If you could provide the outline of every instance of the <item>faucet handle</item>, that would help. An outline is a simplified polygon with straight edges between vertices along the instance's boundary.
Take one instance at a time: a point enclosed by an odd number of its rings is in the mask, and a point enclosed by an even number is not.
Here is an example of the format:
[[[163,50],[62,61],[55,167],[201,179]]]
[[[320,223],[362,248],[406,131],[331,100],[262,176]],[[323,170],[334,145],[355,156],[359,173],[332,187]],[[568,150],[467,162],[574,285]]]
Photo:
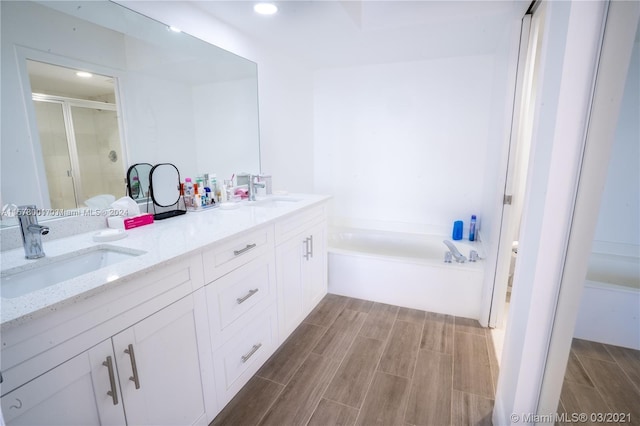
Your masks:
[[[472,262],[476,262],[478,259],[479,258],[478,253],[476,250],[471,250],[469,256],[469,261]]]

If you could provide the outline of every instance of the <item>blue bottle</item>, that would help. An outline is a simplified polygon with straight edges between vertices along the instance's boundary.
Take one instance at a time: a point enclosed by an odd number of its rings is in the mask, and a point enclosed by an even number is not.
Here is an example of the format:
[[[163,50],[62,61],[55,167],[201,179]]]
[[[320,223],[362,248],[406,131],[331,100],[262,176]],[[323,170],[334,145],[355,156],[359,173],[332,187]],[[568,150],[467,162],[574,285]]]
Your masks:
[[[458,220],[454,222],[452,237],[453,240],[461,240],[463,237],[463,221]]]
[[[469,241],[475,241],[476,237],[476,215],[472,215],[471,218],[470,226],[469,231]]]

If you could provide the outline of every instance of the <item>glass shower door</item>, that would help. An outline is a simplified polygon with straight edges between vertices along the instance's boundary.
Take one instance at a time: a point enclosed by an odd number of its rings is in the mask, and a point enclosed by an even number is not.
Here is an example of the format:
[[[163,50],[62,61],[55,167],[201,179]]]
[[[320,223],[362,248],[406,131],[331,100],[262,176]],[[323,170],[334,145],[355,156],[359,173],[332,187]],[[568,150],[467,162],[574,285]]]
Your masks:
[[[79,201],[83,203],[88,199],[111,193],[117,198],[124,195],[124,183],[122,177],[122,160],[117,111],[113,110],[101,109],[78,106],[71,106],[71,113],[73,124],[73,130],[75,138],[75,148],[79,162],[78,175],[81,187],[77,188]]]
[[[38,101],[34,104],[45,167],[48,184],[51,207],[55,209],[72,209],[77,207],[77,203],[68,144],[68,137],[65,124],[63,104],[59,102]]]

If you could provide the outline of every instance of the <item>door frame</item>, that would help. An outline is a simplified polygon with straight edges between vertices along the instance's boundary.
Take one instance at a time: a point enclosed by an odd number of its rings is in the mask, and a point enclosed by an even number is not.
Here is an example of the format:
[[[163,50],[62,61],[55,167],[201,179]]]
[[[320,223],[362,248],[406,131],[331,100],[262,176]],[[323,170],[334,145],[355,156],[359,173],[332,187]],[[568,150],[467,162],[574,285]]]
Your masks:
[[[576,195],[561,284],[558,297],[537,409],[537,413],[551,413],[556,411],[561,391],[587,271],[589,258],[600,211],[600,206],[610,164],[610,159],[630,62],[640,17],[640,3],[611,1],[607,10],[592,102]]]

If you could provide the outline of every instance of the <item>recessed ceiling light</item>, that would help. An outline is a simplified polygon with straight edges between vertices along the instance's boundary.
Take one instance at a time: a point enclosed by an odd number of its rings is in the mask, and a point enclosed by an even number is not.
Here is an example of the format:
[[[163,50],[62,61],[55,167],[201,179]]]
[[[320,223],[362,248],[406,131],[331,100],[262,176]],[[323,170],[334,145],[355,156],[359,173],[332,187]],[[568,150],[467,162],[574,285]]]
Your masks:
[[[81,78],[89,78],[93,77],[93,74],[89,73],[90,72],[79,71],[77,73],[76,71],[76,76],[80,77]]]
[[[272,3],[258,3],[254,5],[254,11],[257,13],[265,15],[271,15],[276,13],[278,9],[276,5]]]
[[[173,32],[179,33],[183,32],[180,29],[174,26],[169,26],[168,29]]]

